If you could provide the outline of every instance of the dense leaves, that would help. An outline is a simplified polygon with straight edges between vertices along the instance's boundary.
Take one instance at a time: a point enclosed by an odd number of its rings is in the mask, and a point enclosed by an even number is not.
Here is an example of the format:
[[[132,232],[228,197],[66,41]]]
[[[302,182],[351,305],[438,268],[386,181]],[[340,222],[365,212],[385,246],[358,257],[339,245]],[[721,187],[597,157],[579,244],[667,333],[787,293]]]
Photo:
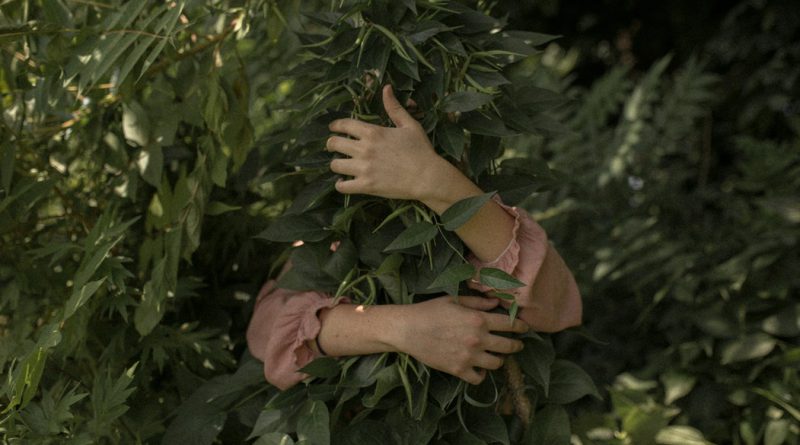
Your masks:
[[[546,2],[274,2],[102,2],[10,0],[0,4],[0,365],[3,371],[0,430],[8,443],[385,444],[579,443],[584,444],[796,444],[800,441],[798,259],[800,119],[798,11],[793,1],[686,4],[581,5],[565,0]],[[262,365],[245,351],[244,332],[258,288],[291,257],[295,267],[279,281],[285,288],[325,290],[365,304],[409,303],[440,294],[465,292],[468,280],[481,281],[512,305],[515,279],[490,269],[478,275],[453,232],[489,195],[464,202],[439,219],[416,203],[337,195],[323,146],[329,120],[346,115],[388,125],[377,91],[386,82],[419,105],[419,118],[440,153],[503,202],[533,211],[575,274],[585,299],[585,329],[557,336],[526,334],[525,349],[515,357],[524,375],[524,389],[514,392],[504,371],[473,388],[397,354],[313,361],[305,370],[314,378],[283,393],[264,383]],[[616,34],[596,38],[597,29],[645,6],[660,22],[626,23]],[[582,30],[553,43],[553,36],[508,28],[566,22]],[[668,34],[678,44],[671,58],[652,48]],[[533,407],[529,420],[516,417],[520,392]],[[668,21],[685,23],[679,32],[655,32]]]

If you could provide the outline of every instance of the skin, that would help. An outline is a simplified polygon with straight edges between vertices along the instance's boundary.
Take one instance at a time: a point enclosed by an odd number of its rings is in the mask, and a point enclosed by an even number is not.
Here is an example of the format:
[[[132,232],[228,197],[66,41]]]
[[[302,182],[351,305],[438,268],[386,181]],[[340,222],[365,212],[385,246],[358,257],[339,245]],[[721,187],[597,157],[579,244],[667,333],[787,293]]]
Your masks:
[[[495,334],[499,332],[524,333],[530,328],[519,319],[510,324],[507,316],[486,312],[498,306],[498,300],[471,296],[446,296],[411,305],[381,305],[368,307],[345,304],[320,311],[321,329],[318,339],[323,349],[331,356],[358,355],[385,352],[404,352],[433,368],[452,374],[472,384],[478,384],[485,378],[487,369],[499,369],[503,363],[502,355],[514,353],[522,349],[522,342]],[[352,178],[336,182],[336,190],[345,194],[365,194],[395,199],[417,200],[440,215],[458,200],[484,193],[481,189],[455,167],[437,154],[420,123],[410,115],[394,96],[391,85],[383,88],[383,105],[395,127],[383,127],[352,119],[342,119],[331,122],[329,128],[335,134],[327,140],[326,149],[348,156],[331,162],[331,170]],[[490,200],[468,221],[455,232],[481,261],[489,262],[500,256],[511,240],[515,220],[496,203]]]

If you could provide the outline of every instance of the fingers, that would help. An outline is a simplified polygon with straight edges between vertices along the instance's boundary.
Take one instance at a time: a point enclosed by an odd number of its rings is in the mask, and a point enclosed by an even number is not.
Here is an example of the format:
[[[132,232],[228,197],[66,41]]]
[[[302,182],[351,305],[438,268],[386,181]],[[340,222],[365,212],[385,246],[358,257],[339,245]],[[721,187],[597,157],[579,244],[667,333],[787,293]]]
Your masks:
[[[484,311],[490,310],[497,306],[499,302],[499,300],[495,298],[489,298],[474,296],[458,296],[458,304],[468,308]],[[455,297],[451,300],[455,302]]]
[[[527,332],[529,328],[526,323],[519,319],[514,319],[512,324],[509,320],[509,316],[501,314],[494,314],[490,313],[484,315],[488,327],[490,331],[522,333]]]
[[[494,370],[498,369],[502,366],[504,362],[503,358],[484,352],[475,358],[475,366],[481,368],[490,370]]]
[[[479,369],[477,370],[473,368],[457,376],[463,380],[473,385],[477,385],[481,383],[485,378],[487,374],[487,369]]]
[[[350,176],[357,176],[361,173],[360,164],[358,160],[352,159],[335,159],[331,161],[330,166],[331,171],[340,174]]]
[[[357,179],[352,179],[350,180],[340,180],[335,183],[335,188],[339,193],[346,194],[362,194],[366,193],[366,188],[361,180]]]
[[[339,119],[332,121],[329,125],[329,129],[334,132],[345,134],[360,139],[364,138],[375,132],[380,127],[354,119]]]
[[[391,85],[386,85],[383,90],[383,101],[384,107],[388,115],[396,127],[405,127],[416,124],[416,120],[405,110],[395,96]]]
[[[338,136],[330,136],[326,142],[326,149],[329,151],[335,151],[350,156],[354,156],[359,153],[359,148],[358,141]]]
[[[513,354],[522,350],[524,345],[522,341],[517,340],[496,335],[492,335],[484,340],[484,346],[487,351],[503,354]]]

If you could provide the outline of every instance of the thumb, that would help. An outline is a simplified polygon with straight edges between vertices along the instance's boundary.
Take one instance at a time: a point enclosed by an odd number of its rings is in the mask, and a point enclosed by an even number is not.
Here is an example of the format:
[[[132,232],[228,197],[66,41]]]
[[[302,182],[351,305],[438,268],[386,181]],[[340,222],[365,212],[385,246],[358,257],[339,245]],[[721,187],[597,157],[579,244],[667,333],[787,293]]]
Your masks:
[[[490,310],[497,306],[499,300],[495,298],[488,298],[476,296],[459,296],[457,302],[461,305],[465,307],[477,310],[484,311]]]
[[[405,109],[399,102],[395,96],[391,85],[386,85],[383,89],[383,102],[385,110],[396,127],[407,127],[417,122]]]

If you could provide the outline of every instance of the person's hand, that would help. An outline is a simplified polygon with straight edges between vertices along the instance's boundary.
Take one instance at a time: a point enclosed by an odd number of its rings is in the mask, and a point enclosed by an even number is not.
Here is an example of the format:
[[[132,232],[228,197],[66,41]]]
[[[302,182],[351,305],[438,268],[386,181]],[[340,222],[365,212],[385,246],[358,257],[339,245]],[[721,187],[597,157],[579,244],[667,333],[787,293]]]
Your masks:
[[[397,332],[394,346],[400,351],[405,352],[431,367],[458,377],[472,384],[480,384],[486,376],[486,370],[500,369],[505,360],[496,354],[513,354],[523,349],[523,343],[519,340],[496,335],[491,332],[506,332],[525,333],[529,328],[523,321],[516,319],[511,323],[507,315],[485,312],[497,306],[499,300],[473,296],[460,296],[457,301],[454,297],[446,296],[415,304],[401,307],[406,311],[403,315],[400,332]]]
[[[348,136],[332,136],[327,140],[326,149],[344,154],[350,157],[332,160],[330,167],[333,172],[352,177],[352,179],[337,181],[336,188],[339,192],[347,194],[366,194],[395,199],[410,199],[423,201],[431,196],[437,188],[437,182],[451,170],[452,166],[435,152],[421,124],[404,109],[393,93],[391,86],[387,85],[383,90],[383,101],[386,112],[396,127],[384,127],[352,119],[341,119],[330,122],[330,131]]]

